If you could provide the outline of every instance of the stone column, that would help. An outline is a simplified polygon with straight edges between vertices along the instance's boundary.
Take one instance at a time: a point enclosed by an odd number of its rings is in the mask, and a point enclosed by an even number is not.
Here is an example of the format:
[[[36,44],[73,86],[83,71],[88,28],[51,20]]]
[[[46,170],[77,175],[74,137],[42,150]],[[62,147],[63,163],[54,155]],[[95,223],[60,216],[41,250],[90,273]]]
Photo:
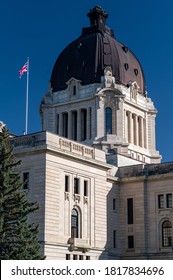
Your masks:
[[[144,148],[147,148],[147,141],[146,136],[147,138],[146,124],[146,120],[144,117],[143,121],[143,125],[144,137]]]
[[[59,135],[62,136],[63,134],[63,114],[61,113],[59,113]]]
[[[91,139],[91,108],[89,108],[91,107],[87,108],[87,133],[86,137],[87,141],[89,139]]]
[[[126,112],[128,113],[128,142],[131,143],[132,143],[132,138],[131,140],[132,135],[131,131],[132,133],[131,129],[132,131],[132,115],[130,111]]]
[[[104,105],[104,101],[102,97],[98,97],[98,99],[96,101],[96,123],[97,133],[96,137],[99,138],[103,137],[105,134],[105,114]]]
[[[141,117],[139,117],[139,146],[142,147],[143,147],[143,138],[144,140],[143,135],[143,118]]]
[[[137,145],[138,145],[138,118],[136,114],[134,114],[134,144]]]
[[[68,113],[68,139],[72,139],[72,113],[70,110]]]

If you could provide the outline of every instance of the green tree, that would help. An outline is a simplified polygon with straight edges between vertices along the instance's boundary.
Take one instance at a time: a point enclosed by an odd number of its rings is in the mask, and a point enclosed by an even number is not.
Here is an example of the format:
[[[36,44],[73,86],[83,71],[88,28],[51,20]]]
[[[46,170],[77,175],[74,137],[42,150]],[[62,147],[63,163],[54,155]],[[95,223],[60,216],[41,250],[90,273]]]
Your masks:
[[[4,127],[0,135],[0,259],[10,260],[33,260],[44,259],[44,257],[40,255],[39,251],[40,247],[38,241],[38,226],[33,223],[31,225],[28,221],[28,215],[36,211],[39,207],[37,203],[33,203],[29,202],[26,196],[26,192],[22,189],[22,185],[19,173],[16,172],[16,167],[20,165],[20,161],[16,161],[13,156],[13,149],[10,138],[9,131]]]

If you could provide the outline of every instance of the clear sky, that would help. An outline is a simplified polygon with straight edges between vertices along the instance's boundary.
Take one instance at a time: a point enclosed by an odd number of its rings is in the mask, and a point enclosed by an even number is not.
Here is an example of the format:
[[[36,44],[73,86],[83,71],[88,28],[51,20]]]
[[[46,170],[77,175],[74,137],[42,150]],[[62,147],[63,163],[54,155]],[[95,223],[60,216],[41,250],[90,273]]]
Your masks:
[[[7,125],[11,132],[17,135],[23,134],[25,127],[26,82],[26,74],[19,80],[18,71],[26,61],[28,56],[30,60],[29,97],[29,117],[28,132],[31,133],[41,130],[41,123],[39,113],[39,106],[43,96],[47,90],[53,66],[58,56],[67,44],[76,39],[81,33],[81,28],[89,26],[89,20],[86,15],[90,9],[99,4],[109,15],[106,25],[113,29],[116,39],[127,45],[133,51],[140,61],[144,70],[147,87],[148,96],[153,100],[158,112],[156,124],[157,148],[163,156],[163,161],[173,161],[173,131],[172,127],[173,117],[173,18],[173,0],[167,0],[163,1],[149,0],[142,1],[136,0],[132,1],[125,0],[121,1],[111,0],[68,0],[64,1],[52,0],[47,1],[35,0],[1,0],[0,20],[0,119]]]

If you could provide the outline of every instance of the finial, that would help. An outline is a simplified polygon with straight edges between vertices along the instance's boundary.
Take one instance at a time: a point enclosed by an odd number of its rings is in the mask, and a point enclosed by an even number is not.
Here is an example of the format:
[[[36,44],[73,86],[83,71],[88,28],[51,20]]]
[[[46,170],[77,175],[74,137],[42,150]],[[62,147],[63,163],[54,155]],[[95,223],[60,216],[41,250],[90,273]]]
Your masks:
[[[103,24],[105,25],[107,17],[108,17],[108,14],[99,6],[95,6],[87,15],[90,19],[90,24],[91,26],[96,25]]]

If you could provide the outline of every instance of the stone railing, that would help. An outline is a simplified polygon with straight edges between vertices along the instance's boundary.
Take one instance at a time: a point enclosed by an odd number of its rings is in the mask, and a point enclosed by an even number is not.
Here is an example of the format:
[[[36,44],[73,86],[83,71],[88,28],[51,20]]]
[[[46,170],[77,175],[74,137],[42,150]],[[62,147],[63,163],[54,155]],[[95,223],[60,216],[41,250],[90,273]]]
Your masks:
[[[119,168],[118,173],[119,177],[121,178],[132,177],[145,176],[149,176],[161,174],[173,173],[173,162],[169,162],[167,163],[153,164],[149,164],[143,165],[145,164],[131,166],[121,167]]]
[[[100,161],[105,162],[105,154],[103,151],[81,144],[77,142],[57,135],[49,132],[43,132],[40,132],[32,134],[20,136],[15,137],[11,139],[11,142],[14,147],[15,151],[16,150],[33,147],[44,145],[46,145],[53,148],[58,148],[62,150],[71,152],[74,154],[80,155],[91,159],[95,159]]]

